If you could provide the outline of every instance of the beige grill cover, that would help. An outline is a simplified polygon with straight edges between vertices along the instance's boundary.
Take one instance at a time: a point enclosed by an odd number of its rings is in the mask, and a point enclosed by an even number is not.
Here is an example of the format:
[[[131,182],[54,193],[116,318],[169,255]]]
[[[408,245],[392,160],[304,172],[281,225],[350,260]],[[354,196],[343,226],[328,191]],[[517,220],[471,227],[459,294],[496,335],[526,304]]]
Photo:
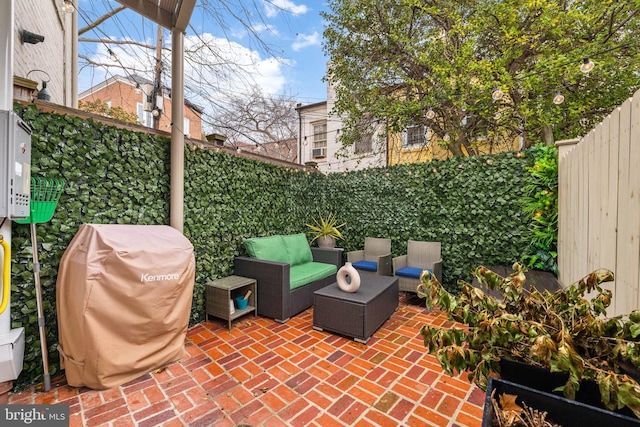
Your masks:
[[[59,269],[56,288],[60,359],[69,385],[103,389],[115,387],[180,358],[185,355],[184,346],[191,308],[195,271],[195,261],[192,244],[179,231],[165,225],[111,225],[83,224],[80,228],[62,257]]]

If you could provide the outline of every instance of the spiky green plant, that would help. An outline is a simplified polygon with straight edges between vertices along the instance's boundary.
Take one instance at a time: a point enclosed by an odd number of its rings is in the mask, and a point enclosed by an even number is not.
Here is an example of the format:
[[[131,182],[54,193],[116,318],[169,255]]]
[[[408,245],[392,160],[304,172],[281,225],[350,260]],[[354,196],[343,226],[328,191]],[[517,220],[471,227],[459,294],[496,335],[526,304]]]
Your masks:
[[[311,243],[317,239],[324,236],[332,237],[337,240],[343,238],[340,228],[344,226],[346,223],[339,224],[336,215],[330,212],[326,217],[326,218],[321,215],[317,218],[313,218],[313,224],[306,224],[314,234]]]

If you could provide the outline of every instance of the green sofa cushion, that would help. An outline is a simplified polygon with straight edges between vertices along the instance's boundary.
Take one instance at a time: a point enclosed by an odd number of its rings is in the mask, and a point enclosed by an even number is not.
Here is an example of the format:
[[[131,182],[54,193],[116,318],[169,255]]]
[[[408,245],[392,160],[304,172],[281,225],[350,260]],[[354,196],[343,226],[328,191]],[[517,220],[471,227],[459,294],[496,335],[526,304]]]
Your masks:
[[[245,248],[250,256],[258,259],[277,262],[289,263],[287,252],[282,235],[274,235],[276,236],[251,238],[244,240]]]
[[[282,236],[286,250],[289,264],[293,266],[313,261],[312,253],[308,242],[304,233],[297,234]]]
[[[337,272],[337,267],[333,264],[310,262],[290,267],[290,288],[293,289],[303,286],[313,281],[325,278],[326,277]]]

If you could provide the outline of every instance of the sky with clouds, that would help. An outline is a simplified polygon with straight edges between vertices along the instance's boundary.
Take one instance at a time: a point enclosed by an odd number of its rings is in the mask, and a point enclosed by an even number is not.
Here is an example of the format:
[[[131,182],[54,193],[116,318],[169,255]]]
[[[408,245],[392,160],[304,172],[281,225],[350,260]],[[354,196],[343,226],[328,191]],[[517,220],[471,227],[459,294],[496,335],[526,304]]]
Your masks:
[[[250,86],[258,86],[266,95],[292,97],[303,104],[326,101],[326,86],[322,79],[326,71],[326,62],[321,45],[323,26],[320,11],[328,9],[324,0],[197,0],[184,43],[186,55],[185,66],[186,95],[195,98],[195,102],[222,105],[229,94],[237,95],[249,91]],[[139,74],[153,81],[155,60],[153,47],[157,42],[157,25],[130,10],[124,10],[105,21],[96,28],[80,34],[79,52],[80,60],[79,92],[84,91],[115,74]],[[120,6],[115,0],[79,0],[79,30],[88,25],[107,12]],[[163,63],[170,67],[171,33],[165,29],[163,44]],[[82,38],[103,40],[82,42]],[[171,70],[166,69],[166,85]]]

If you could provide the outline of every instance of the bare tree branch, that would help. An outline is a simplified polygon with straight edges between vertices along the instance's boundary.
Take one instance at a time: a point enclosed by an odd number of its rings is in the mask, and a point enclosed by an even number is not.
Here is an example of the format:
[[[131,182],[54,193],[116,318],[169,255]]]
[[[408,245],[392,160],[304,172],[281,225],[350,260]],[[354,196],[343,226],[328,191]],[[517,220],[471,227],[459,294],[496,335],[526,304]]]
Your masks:
[[[100,25],[103,22],[121,11],[126,9],[126,6],[120,6],[103,15],[95,21],[86,26],[82,28],[78,29],[78,35],[84,34],[84,33],[93,29]]]
[[[115,40],[109,39],[91,38],[87,38],[82,37],[78,38],[78,42],[89,42],[106,44],[123,45],[134,45],[149,49],[155,49],[155,46],[131,40]]]
[[[88,64],[98,67],[105,68],[122,68],[135,72],[143,72],[146,71],[142,69],[138,69],[134,67],[126,67],[120,64],[118,65],[111,64],[101,63],[94,61],[85,55],[79,54],[77,58],[85,60]]]

